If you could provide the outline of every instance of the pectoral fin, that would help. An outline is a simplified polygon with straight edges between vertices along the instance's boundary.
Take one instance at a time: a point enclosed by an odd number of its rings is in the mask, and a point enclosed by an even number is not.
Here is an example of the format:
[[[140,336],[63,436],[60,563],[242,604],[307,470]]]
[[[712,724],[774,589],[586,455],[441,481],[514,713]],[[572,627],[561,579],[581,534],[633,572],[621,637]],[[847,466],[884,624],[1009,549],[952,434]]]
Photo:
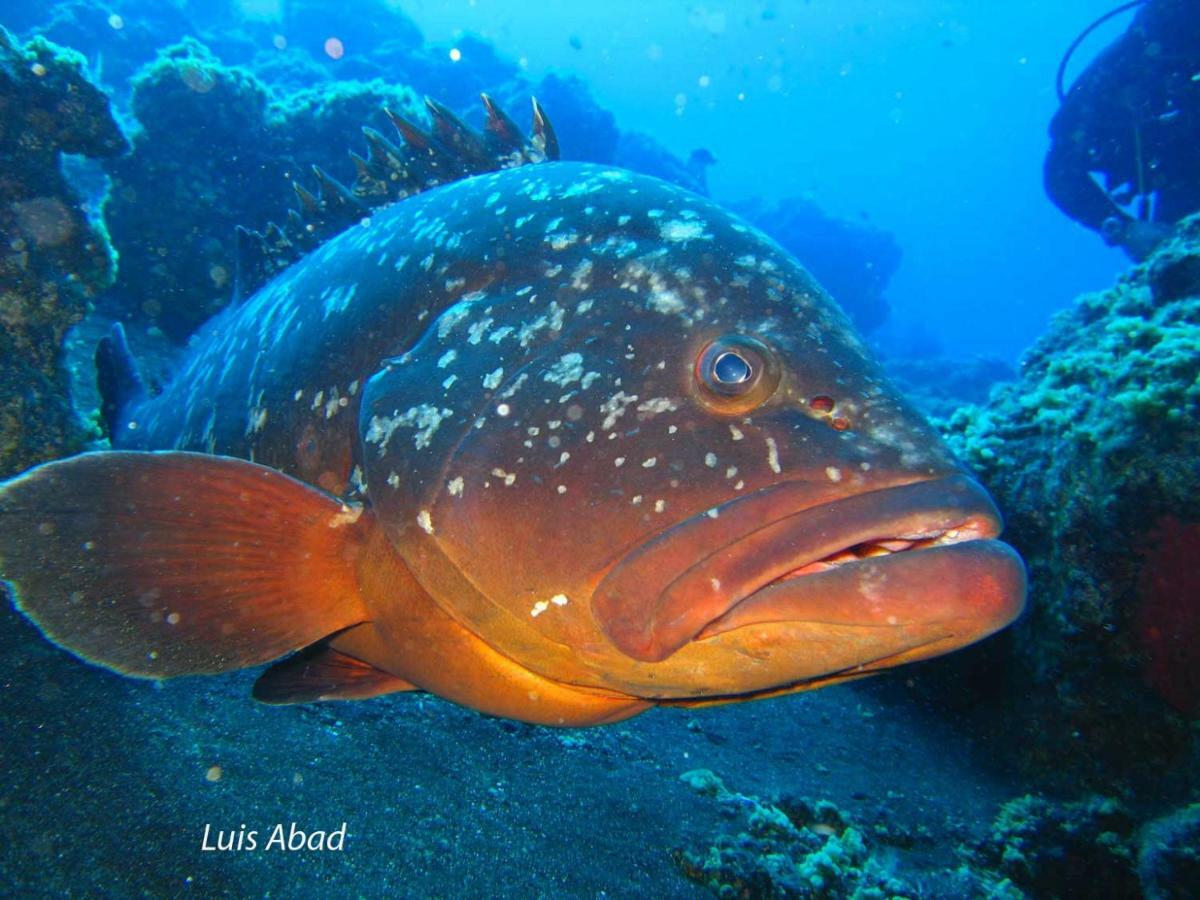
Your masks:
[[[253,697],[263,703],[278,705],[305,703],[319,701],[365,699],[395,692],[417,690],[411,683],[321,643],[308,648],[272,666],[255,682]]]
[[[48,638],[84,659],[129,675],[157,678],[226,671],[271,661],[366,619],[353,565],[368,529],[369,513],[274,470],[242,460],[180,452],[154,453],[106,452],[86,454],[41,466],[0,486],[0,579],[10,581],[16,606],[39,626]]]

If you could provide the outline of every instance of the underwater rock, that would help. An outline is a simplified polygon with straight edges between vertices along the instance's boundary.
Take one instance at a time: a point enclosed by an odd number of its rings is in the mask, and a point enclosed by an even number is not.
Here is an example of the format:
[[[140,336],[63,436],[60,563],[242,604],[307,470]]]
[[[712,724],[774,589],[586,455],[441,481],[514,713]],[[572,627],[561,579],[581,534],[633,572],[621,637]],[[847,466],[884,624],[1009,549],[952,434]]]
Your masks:
[[[353,178],[348,150],[366,153],[360,126],[368,124],[391,131],[382,111],[385,104],[403,115],[420,117],[416,96],[409,89],[377,83],[341,82],[278,96],[246,69],[224,66],[202,43],[189,39],[165,50],[134,79],[133,110],[143,128],[133,138],[133,153],[110,164],[114,188],[104,209],[122,262],[118,282],[109,299],[115,313],[144,320],[180,342],[233,297],[237,264],[235,228],[239,225],[258,228],[270,221],[282,222],[296,201],[292,181],[314,188],[311,166],[319,165],[338,177]],[[219,147],[220,154],[197,154],[196,147]]]
[[[61,172],[60,155],[66,153],[94,157],[113,157],[128,148],[104,94],[85,78],[83,57],[38,37],[21,46],[11,34],[0,27],[0,242],[0,439],[0,478],[39,462],[80,449],[87,433],[71,407],[67,378],[62,365],[62,340],[68,328],[82,317],[89,300],[113,281],[116,260],[102,224],[92,220]]]
[[[179,341],[231,299],[235,274],[234,229],[237,224],[260,221],[283,210],[289,193],[281,164],[272,153],[267,128],[268,89],[247,71],[223,66],[201,43],[190,38],[166,49],[134,78],[132,106],[142,130],[133,135],[133,152],[108,166],[114,184],[104,212],[122,263],[114,293],[121,311],[142,316]],[[199,153],[198,147],[219,148],[219,153]]]
[[[1200,883],[1200,804],[1194,803],[1169,815],[1151,822],[1142,829],[1137,868],[1145,896],[1150,900],[1184,900],[1193,896]]]
[[[144,0],[123,1],[117,9],[102,0],[67,0],[55,4],[44,10],[44,14],[25,18],[33,33],[63,46],[86,52],[93,76],[122,98],[128,93],[130,77],[140,66],[154,58],[157,48],[196,34],[185,13],[175,4]]]
[[[862,333],[866,334],[878,327],[888,318],[890,308],[884,293],[901,260],[901,249],[890,233],[870,225],[831,217],[811,201],[804,198],[789,198],[768,208],[760,203],[739,209],[741,213],[795,256],[839,303]]]
[[[390,138],[395,132],[384,112],[385,107],[411,120],[424,121],[423,99],[408,87],[375,80],[368,82],[341,82],[304,89],[280,96],[271,103],[268,122],[271,144],[277,157],[284,161],[295,179],[312,188],[312,166],[322,166],[351,184],[354,171],[347,154],[351,150],[365,156],[368,150],[361,133],[362,126],[369,126]]]
[[[1134,867],[1133,839],[1134,829],[1133,819],[1119,802],[1112,798],[1095,796],[1077,802],[1057,803],[1037,795],[1024,795],[1003,805],[993,824],[990,837],[976,848],[977,862],[999,873],[1013,884],[1037,897],[1077,896],[1081,889],[1097,889],[1103,884],[1103,896],[1134,897],[1139,895],[1138,879]]]
[[[682,874],[721,897],[881,897],[901,895],[915,896],[916,892],[875,857],[862,829],[856,828],[842,811],[826,800],[814,804],[802,799],[780,800],[777,804],[730,791],[719,776],[704,768],[683,773],[679,779],[701,795],[713,798],[730,815],[742,819],[745,831],[718,834],[709,846],[672,850],[671,855]]]
[[[1200,626],[1200,595],[1195,591],[1196,497],[1200,495],[1200,359],[1200,216],[1183,222],[1178,235],[1107,291],[1088,295],[1058,315],[1024,360],[1020,380],[997,388],[987,403],[959,410],[944,425],[953,449],[981,476],[1007,518],[1007,536],[1021,552],[1030,569],[1030,613],[1012,629],[1015,716],[1029,769],[1066,778],[1085,773],[1101,782],[1116,773],[1149,775],[1179,756],[1193,739],[1176,711],[1194,714],[1200,706],[1200,646],[1193,640]],[[1166,703],[1155,701],[1143,684],[1148,683]]]

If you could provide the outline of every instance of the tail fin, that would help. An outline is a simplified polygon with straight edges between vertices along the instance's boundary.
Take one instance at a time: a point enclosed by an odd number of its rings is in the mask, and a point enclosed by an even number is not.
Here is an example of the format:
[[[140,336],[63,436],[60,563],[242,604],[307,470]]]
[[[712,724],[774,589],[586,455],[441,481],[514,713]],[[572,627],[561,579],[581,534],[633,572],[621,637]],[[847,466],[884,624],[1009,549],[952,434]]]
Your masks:
[[[101,397],[101,415],[109,438],[118,435],[123,413],[147,397],[147,391],[129,347],[122,323],[116,322],[112,327],[109,335],[102,339],[97,348],[95,359],[98,386]]]
[[[265,663],[363,621],[367,616],[358,589],[356,561],[369,525],[369,513],[272,469],[236,459],[189,453],[94,452],[43,465],[0,486],[0,579],[11,583],[14,602],[51,640],[84,659],[125,674],[154,678],[221,672]]]

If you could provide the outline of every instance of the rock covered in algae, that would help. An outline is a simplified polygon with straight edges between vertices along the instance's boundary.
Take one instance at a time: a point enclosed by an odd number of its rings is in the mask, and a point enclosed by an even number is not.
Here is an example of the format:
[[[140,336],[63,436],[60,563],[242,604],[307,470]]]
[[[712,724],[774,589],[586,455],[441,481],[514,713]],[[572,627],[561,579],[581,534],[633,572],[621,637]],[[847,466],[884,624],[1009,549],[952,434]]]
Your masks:
[[[93,220],[60,171],[61,153],[111,158],[128,148],[104,94],[88,81],[82,56],[37,37],[23,45],[0,27],[0,323],[0,477],[81,447],[86,431],[71,407],[61,351],[65,331],[82,316],[90,299],[112,283],[116,261],[103,224]]]
[[[979,474],[1007,518],[1007,538],[1021,551],[1030,568],[1030,610],[1013,632],[1020,710],[1030,759],[1039,769],[1103,780],[1117,772],[1145,774],[1180,756],[1191,740],[1183,718],[1200,712],[1200,591],[1195,590],[1195,562],[1200,546],[1196,499],[1200,494],[1200,281],[1200,216],[1184,221],[1177,235],[1108,291],[1087,295],[1057,317],[1025,358],[1019,379],[996,389],[985,404],[964,408],[950,417],[944,429],[960,457]]]
[[[1149,824],[1142,829],[1137,866],[1145,896],[1151,900],[1184,900],[1195,895],[1195,890],[1200,884],[1200,803],[1194,803]]]
[[[415,115],[418,99],[410,90],[377,82],[341,82],[287,94],[276,94],[247,69],[223,65],[202,43],[190,38],[164,50],[134,78],[132,109],[141,127],[133,139],[133,153],[112,163],[113,190],[104,210],[123,263],[114,295],[118,313],[142,318],[180,341],[233,297],[237,272],[235,226],[262,228],[268,221],[283,222],[289,207],[298,205],[291,185],[294,180],[315,189],[310,167],[317,164],[349,182],[354,174],[347,150],[365,151],[360,130],[363,123],[389,129],[381,109],[386,105],[404,115]]]
[[[705,768],[683,773],[679,779],[701,795],[714,799],[729,817],[741,820],[744,830],[716,835],[706,846],[672,850],[672,857],[684,875],[721,897],[878,898],[915,895],[914,889],[888,870],[890,866],[877,859],[863,829],[854,826],[847,815],[828,801],[811,802],[800,798],[785,798],[773,803],[729,790],[720,777]]]
[[[997,872],[1011,884],[1033,896],[1057,897],[1070,896],[1082,889],[1103,887],[1107,895],[1117,897],[1135,897],[1139,895],[1139,885],[1134,863],[1134,820],[1120,802],[1111,797],[1093,796],[1078,801],[1059,803],[1038,795],[1023,795],[1004,804],[993,822],[990,835],[976,850],[976,866]]]
[[[132,108],[141,129],[132,136],[133,152],[108,166],[114,183],[104,211],[122,262],[115,292],[121,303],[137,311],[175,337],[182,337],[225,304],[232,294],[236,263],[232,252],[235,224],[253,222],[283,202],[285,184],[267,145],[266,113],[269,91],[246,71],[222,66],[198,41],[188,39],[164,50],[134,78]]]

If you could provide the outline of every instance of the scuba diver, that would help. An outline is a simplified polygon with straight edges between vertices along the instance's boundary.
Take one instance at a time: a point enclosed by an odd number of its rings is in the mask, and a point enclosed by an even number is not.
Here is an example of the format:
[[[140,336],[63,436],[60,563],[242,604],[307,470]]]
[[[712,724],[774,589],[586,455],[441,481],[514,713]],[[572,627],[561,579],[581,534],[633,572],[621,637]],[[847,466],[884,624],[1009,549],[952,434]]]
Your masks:
[[[1137,0],[1114,9],[1088,27],[1069,48],[1058,70],[1058,92],[1061,104],[1050,125],[1051,145],[1044,163],[1045,190],[1053,202],[1070,217],[1099,233],[1110,246],[1119,246],[1135,261],[1143,260],[1183,216],[1200,210],[1200,0]],[[1088,65],[1064,96],[1061,78],[1072,53],[1094,28],[1116,14],[1140,6],[1129,28]]]

